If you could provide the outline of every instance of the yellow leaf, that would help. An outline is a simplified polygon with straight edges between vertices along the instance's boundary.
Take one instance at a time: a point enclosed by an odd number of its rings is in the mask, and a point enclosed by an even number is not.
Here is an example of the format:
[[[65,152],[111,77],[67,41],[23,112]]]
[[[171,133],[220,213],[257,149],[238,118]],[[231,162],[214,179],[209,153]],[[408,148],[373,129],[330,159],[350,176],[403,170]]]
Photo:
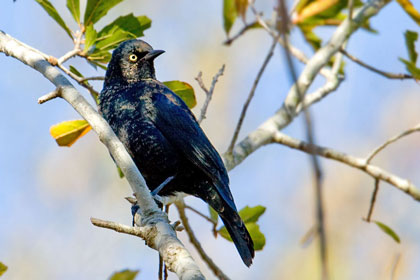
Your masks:
[[[397,0],[397,1],[400,5],[413,20],[419,25],[420,25],[420,14],[415,8],[411,2],[410,0]]]
[[[247,8],[248,6],[248,0],[235,0],[235,4],[237,13],[238,14],[245,20]]]
[[[72,145],[80,138],[90,131],[91,127],[85,120],[74,120],[70,121],[65,121],[55,125],[50,128],[50,133],[56,141],[59,146],[66,146],[70,147]]]
[[[313,2],[312,2],[302,9],[301,11],[293,21],[294,25],[302,22],[306,19],[321,13],[330,8],[339,2],[339,0],[317,0]]]

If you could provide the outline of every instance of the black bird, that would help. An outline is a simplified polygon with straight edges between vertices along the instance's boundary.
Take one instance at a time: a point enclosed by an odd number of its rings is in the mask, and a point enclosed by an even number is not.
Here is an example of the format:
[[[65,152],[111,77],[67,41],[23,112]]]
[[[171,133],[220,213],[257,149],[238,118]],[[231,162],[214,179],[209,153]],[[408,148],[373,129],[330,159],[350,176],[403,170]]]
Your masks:
[[[153,194],[170,201],[183,193],[193,195],[202,199],[217,211],[228,231],[243,261],[247,266],[251,266],[254,255],[253,242],[243,222],[238,214],[229,186],[229,179],[224,165],[218,153],[212,145],[197,122],[193,114],[181,99],[155,77],[154,59],[165,51],[153,50],[151,46],[142,40],[130,40],[124,42],[114,50],[107,70],[103,89],[99,96],[99,111],[108,122],[126,148],[144,177]]]

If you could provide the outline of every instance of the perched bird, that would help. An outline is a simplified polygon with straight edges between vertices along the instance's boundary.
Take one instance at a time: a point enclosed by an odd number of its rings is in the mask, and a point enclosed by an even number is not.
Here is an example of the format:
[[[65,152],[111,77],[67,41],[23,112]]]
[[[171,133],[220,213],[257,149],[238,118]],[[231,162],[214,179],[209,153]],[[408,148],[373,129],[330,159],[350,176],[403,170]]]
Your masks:
[[[218,153],[212,145],[197,122],[193,114],[181,99],[163,84],[156,79],[153,60],[165,51],[153,50],[151,46],[143,41],[134,39],[122,43],[113,52],[111,60],[108,66],[103,89],[99,96],[99,110],[127,149],[152,192],[168,202],[172,200],[181,194],[189,194],[200,198],[210,205],[218,213],[227,229],[243,261],[247,266],[251,266],[254,255],[253,242],[243,222],[238,214],[229,186],[229,180],[226,169]]]

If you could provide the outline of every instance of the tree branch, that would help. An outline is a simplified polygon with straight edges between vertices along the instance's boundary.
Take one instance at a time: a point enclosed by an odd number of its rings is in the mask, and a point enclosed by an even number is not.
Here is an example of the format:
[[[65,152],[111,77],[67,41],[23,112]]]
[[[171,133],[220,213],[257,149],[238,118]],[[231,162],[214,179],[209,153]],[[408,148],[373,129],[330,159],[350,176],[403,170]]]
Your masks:
[[[223,75],[225,67],[225,64],[223,64],[219,71],[214,76],[211,84],[210,89],[207,89],[202,79],[202,72],[200,71],[195,79],[198,83],[201,88],[205,93],[206,94],[206,98],[201,110],[200,116],[197,123],[201,123],[205,118],[208,107],[210,102],[213,95],[214,89],[219,77]]]
[[[274,38],[272,44],[256,77],[247,99],[243,107],[241,112],[240,117],[236,126],[232,139],[228,148],[227,153],[232,153],[235,144],[239,134],[244,119],[249,105],[255,93],[258,84],[260,79],[266,68],[270,60],[273,55],[275,47],[277,44],[277,39],[279,38]]]
[[[372,0],[357,12],[352,23],[346,20],[337,28],[329,42],[315,53],[315,55],[309,60],[297,82],[289,92],[287,100],[283,104],[281,108],[271,117],[261,124],[257,129],[253,131],[234,147],[232,154],[225,152],[224,157],[225,164],[228,170],[232,169],[243,161],[250,154],[260,147],[270,143],[274,134],[288,125],[296,116],[302,110],[298,110],[299,104],[299,98],[296,89],[298,85],[302,93],[306,92],[318,72],[324,66],[329,62],[331,57],[338,51],[341,46],[361,24],[374,15],[387,4],[390,0]],[[310,98],[312,95],[307,95],[303,103],[308,106],[320,100],[317,98]],[[323,91],[317,96],[322,96],[325,91]]]
[[[311,146],[307,143],[297,139],[295,139],[280,132],[276,132],[271,141],[273,143],[279,143],[294,149],[300,150],[307,153],[313,152],[319,156],[341,162],[347,165],[361,170],[374,178],[388,183],[394,186],[398,189],[408,194],[416,200],[420,201],[420,190],[413,184],[409,181],[371,164],[367,163],[366,159],[355,157],[333,149],[319,146]]]
[[[67,101],[83,118],[87,120],[97,134],[101,142],[107,147],[116,163],[121,168],[133,191],[143,214],[141,226],[145,234],[145,239],[148,246],[159,251],[164,260],[171,271],[175,272],[180,279],[204,279],[204,278],[191,256],[182,244],[176,237],[175,232],[168,222],[167,215],[161,212],[151,196],[144,179],[123,145],[116,136],[108,124],[59,71],[48,63],[45,59],[46,55],[41,55],[39,51],[35,51],[0,30],[0,51],[17,59],[38,71],[42,74],[56,86],[61,88],[61,97]]]
[[[359,65],[371,71],[390,79],[413,79],[415,78],[411,75],[407,74],[396,74],[383,71],[376,68],[365,63],[354,56],[350,54],[345,50],[344,49],[340,49],[341,54],[342,53],[348,58]]]
[[[419,132],[420,130],[420,124],[417,124],[417,125],[391,138],[384,143],[378,147],[373,151],[371,153],[367,158],[367,163],[369,163],[378,153],[384,149],[389,145],[397,141],[405,136],[409,135],[415,132]]]
[[[203,260],[208,266],[213,273],[221,280],[229,280],[230,278],[226,275],[224,273],[213,261],[206,253],[202,247],[200,242],[199,241],[196,237],[190,225],[187,217],[185,211],[185,203],[183,200],[175,202],[175,203],[179,213],[179,216],[186,231],[190,241],[196,249],[199,254]]]

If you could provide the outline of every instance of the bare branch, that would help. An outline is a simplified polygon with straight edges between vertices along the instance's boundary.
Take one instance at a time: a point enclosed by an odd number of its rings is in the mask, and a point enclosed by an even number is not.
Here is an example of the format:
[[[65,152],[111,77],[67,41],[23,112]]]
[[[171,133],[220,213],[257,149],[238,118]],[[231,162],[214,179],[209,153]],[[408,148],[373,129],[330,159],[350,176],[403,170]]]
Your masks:
[[[57,89],[43,96],[38,99],[38,104],[42,104],[48,101],[58,97],[61,97],[61,87],[57,87]]]
[[[210,102],[213,95],[214,89],[219,77],[223,75],[225,68],[225,64],[223,64],[219,71],[214,75],[209,91],[207,88],[204,84],[203,80],[202,79],[202,72],[200,71],[195,79],[199,84],[199,85],[205,93],[206,95],[206,99],[201,110],[200,116],[197,123],[201,123],[205,118],[208,107]]]
[[[67,101],[83,118],[87,120],[95,132],[98,134],[100,141],[106,145],[117,165],[121,168],[135,195],[142,212],[142,227],[140,228],[144,233],[147,245],[159,251],[170,270],[176,273],[180,279],[204,279],[204,278],[191,256],[182,244],[176,237],[175,231],[169,224],[167,216],[160,211],[150,194],[150,190],[147,187],[144,179],[123,145],[114,133],[108,124],[59,71],[48,63],[46,59],[47,55],[40,55],[40,51],[34,51],[10,36],[0,30],[0,51],[17,59],[38,71],[42,74],[56,86],[61,88],[61,97]]]
[[[131,235],[139,237],[145,240],[145,236],[143,234],[142,230],[138,227],[133,227],[122,224],[116,223],[111,221],[107,221],[95,218],[91,218],[91,223],[96,226],[103,228],[111,229],[117,232]]]
[[[217,226],[217,222],[214,221],[209,217],[192,207],[188,205],[185,204],[185,208],[190,210],[203,218],[209,222],[213,225],[213,233],[216,237],[217,236],[217,232],[216,228]]]
[[[308,62],[298,80],[297,84],[290,91],[288,95],[288,100],[279,108],[275,114],[260,125],[257,129],[253,131],[234,147],[231,153],[224,153],[224,161],[228,170],[232,169],[240,163],[249,155],[257,149],[264,145],[272,143],[272,138],[275,133],[288,125],[300,111],[296,110],[299,105],[299,99],[296,95],[296,86],[300,87],[302,93],[306,92],[319,70],[329,62],[331,57],[337,52],[343,43],[361,24],[381,10],[389,1],[385,0],[370,0],[362,9],[358,10],[352,22],[345,21],[337,28],[329,42],[316,52],[316,53]],[[304,102],[308,106],[314,103]],[[315,98],[312,102],[320,100]],[[309,102],[309,95],[304,99],[308,98]]]
[[[411,75],[407,74],[398,74],[386,72],[378,69],[365,63],[354,56],[350,54],[345,50],[344,49],[340,49],[341,54],[342,53],[348,58],[354,62],[367,69],[385,77],[391,79],[401,79],[399,80],[406,79],[413,79],[415,78]]]
[[[365,220],[368,222],[371,222],[371,219],[373,211],[377,196],[379,188],[379,183],[380,183],[379,179],[375,179],[375,181],[374,190],[372,194],[369,208],[367,216]]]
[[[397,141],[402,138],[415,132],[419,132],[420,130],[420,123],[415,126],[391,138],[384,143],[378,147],[373,151],[371,153],[367,158],[367,163],[369,163],[378,153],[384,149],[389,145]]]
[[[310,155],[313,172],[313,177],[315,192],[315,198],[316,228],[319,238],[319,248],[321,263],[321,276],[323,280],[329,280],[328,263],[327,238],[326,236],[323,198],[322,181],[322,171],[317,157],[313,151],[310,151]],[[277,13],[281,18],[278,17],[276,21],[277,30],[282,35],[284,42],[284,48],[290,73],[293,83],[297,84],[297,77],[296,70],[293,63],[289,48],[288,34],[290,22],[288,15],[286,4],[284,0],[278,0],[278,9]],[[308,106],[301,106],[303,107],[306,132],[306,137],[311,147],[313,147],[315,143],[312,118]],[[300,100],[304,103],[304,93],[300,92],[299,88],[296,89]]]
[[[83,82],[91,80],[103,80],[106,78],[103,76],[93,76],[95,77],[91,77],[81,78],[80,81]]]
[[[229,277],[224,274],[224,273],[213,261],[206,253],[202,247],[201,244],[196,237],[188,221],[188,219],[185,213],[185,204],[183,199],[180,201],[175,202],[175,204],[178,210],[180,218],[189,238],[190,241],[196,249],[205,263],[206,263],[212,272],[221,280],[229,280]]]
[[[227,153],[232,153],[235,144],[239,134],[244,119],[249,105],[255,93],[258,84],[261,77],[265,70],[265,69],[273,55],[275,47],[277,44],[277,39],[279,38],[274,38],[270,48],[259,71],[258,72],[251,89],[247,99],[243,107],[241,112],[240,117],[236,126],[232,139],[228,148]]]
[[[359,169],[374,178],[388,183],[400,190],[406,193],[416,200],[420,201],[420,190],[413,184],[409,181],[391,173],[377,166],[367,163],[366,159],[355,157],[333,149],[319,146],[310,147],[308,143],[293,138],[278,131],[272,138],[272,142],[279,143],[294,149],[300,150],[307,153],[313,152],[322,157],[341,162],[349,166]]]
[[[241,36],[247,31],[250,29],[251,29],[258,24],[260,24],[256,21],[253,22],[245,25],[244,25],[240,31],[236,34],[233,36],[226,39],[223,43],[223,44],[228,46],[230,45],[237,39]]]

